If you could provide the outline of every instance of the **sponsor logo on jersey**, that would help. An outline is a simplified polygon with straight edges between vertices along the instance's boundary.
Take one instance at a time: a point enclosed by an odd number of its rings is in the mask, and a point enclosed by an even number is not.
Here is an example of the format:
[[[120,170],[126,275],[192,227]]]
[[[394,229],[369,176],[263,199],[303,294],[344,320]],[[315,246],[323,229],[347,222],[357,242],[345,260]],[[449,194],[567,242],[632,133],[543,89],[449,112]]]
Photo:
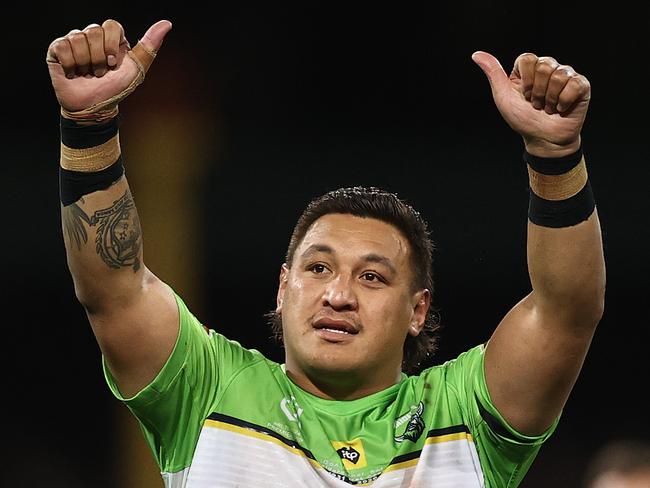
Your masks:
[[[400,443],[407,440],[415,443],[420,437],[425,429],[425,425],[422,417],[424,410],[424,406],[423,402],[419,402],[417,406],[413,405],[408,412],[399,416],[395,422],[395,432],[394,441]]]
[[[360,453],[351,447],[345,446],[337,450],[337,452],[341,458],[349,461],[356,465],[360,457]]]
[[[331,441],[334,448],[342,460],[345,468],[350,469],[357,469],[365,467],[367,464],[365,453],[361,439],[356,439],[351,441]]]

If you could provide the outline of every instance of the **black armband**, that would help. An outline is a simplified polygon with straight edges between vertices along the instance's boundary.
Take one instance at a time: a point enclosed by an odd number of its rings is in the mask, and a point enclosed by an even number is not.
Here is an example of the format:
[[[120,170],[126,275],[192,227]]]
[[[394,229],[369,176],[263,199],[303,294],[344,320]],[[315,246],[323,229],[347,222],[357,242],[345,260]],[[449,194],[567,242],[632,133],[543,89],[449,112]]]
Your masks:
[[[84,125],[62,117],[60,119],[61,143],[61,154],[59,174],[60,202],[65,206],[75,202],[84,195],[107,188],[120,178],[124,173],[124,169],[119,141],[119,116],[102,123],[93,125]]]
[[[529,181],[529,202],[528,219],[535,224],[546,227],[559,228],[572,226],[588,219],[595,209],[595,200],[592,188],[587,173],[582,147],[574,153],[560,158],[543,158],[531,155],[525,150],[523,158],[528,165]]]
[[[64,207],[77,201],[82,197],[90,193],[108,188],[125,173],[121,155],[116,162],[107,168],[96,172],[80,172],[67,170],[61,167],[59,169],[59,178],[60,200]]]

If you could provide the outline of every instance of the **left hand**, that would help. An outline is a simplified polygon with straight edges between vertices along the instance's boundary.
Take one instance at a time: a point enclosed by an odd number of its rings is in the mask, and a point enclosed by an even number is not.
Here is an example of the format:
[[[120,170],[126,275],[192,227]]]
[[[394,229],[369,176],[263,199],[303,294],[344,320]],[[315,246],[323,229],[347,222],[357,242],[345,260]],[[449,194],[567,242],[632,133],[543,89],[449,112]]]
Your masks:
[[[542,157],[561,157],[577,151],[581,143],[580,134],[587,112],[591,91],[590,84],[586,77],[577,73],[571,66],[559,64],[554,58],[546,56],[540,57],[531,53],[524,53],[518,56],[514,64],[511,74],[507,76],[498,60],[488,52],[478,51],[473,54],[472,58],[488,77],[496,106],[503,117],[510,126],[523,137],[527,152]]]

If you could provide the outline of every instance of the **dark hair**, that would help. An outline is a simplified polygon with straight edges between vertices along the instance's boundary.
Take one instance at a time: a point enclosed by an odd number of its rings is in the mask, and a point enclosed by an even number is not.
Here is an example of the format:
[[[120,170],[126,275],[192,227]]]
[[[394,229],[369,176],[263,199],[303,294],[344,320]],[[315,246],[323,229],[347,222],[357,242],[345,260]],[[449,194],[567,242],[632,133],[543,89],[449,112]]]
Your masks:
[[[375,187],[366,187],[357,186],[333,190],[311,201],[300,216],[293,230],[285,259],[286,266],[291,267],[295,251],[314,222],[321,217],[328,214],[349,214],[360,217],[374,218],[393,225],[407,238],[411,249],[411,262],[414,278],[412,285],[413,291],[427,288],[433,295],[432,260],[433,246],[426,223],[417,211],[395,194]],[[438,331],[440,326],[436,312],[430,307],[426,317],[424,327],[418,336],[407,335],[404,345],[403,352],[402,370],[409,374],[415,372],[423,360],[431,356],[437,348]],[[276,341],[283,343],[281,314],[272,311],[266,314]]]

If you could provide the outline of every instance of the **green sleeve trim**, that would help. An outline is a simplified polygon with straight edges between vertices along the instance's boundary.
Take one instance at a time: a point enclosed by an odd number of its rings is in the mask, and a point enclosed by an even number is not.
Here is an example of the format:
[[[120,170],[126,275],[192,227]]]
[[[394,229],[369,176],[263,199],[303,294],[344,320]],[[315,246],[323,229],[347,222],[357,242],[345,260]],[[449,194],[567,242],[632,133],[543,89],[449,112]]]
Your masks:
[[[479,384],[476,390],[476,395],[475,399],[481,416],[493,433],[497,436],[519,444],[533,445],[542,444],[550,437],[555,430],[561,417],[561,413],[557,417],[550,427],[544,432],[538,435],[532,436],[523,434],[511,426],[504,418],[493,404],[485,378],[484,347],[482,347],[480,358],[479,379],[478,377]]]

